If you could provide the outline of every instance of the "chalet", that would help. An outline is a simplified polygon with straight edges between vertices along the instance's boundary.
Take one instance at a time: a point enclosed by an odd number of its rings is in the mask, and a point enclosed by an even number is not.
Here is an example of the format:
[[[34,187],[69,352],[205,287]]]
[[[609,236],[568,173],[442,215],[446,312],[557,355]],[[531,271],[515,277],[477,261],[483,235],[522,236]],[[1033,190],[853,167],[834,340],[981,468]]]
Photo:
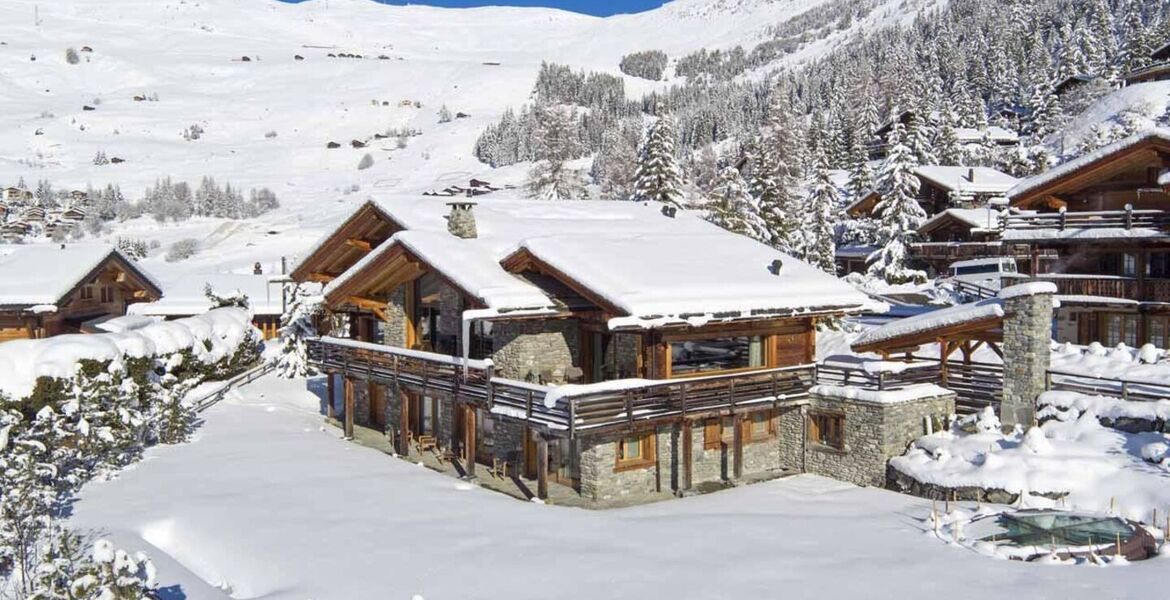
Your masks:
[[[151,301],[161,296],[161,289],[147,272],[110,245],[86,243],[69,245],[47,244],[12,245],[0,248],[0,278],[7,282],[0,294],[0,340],[24,338],[40,338],[81,331],[84,324],[93,320],[124,315],[128,306],[138,302]]]
[[[1136,69],[1124,75],[1123,80],[1126,85],[1156,81],[1170,80],[1170,43],[1167,43],[1150,54],[1151,63],[1147,65]]]
[[[845,412],[818,408],[813,396],[816,321],[867,309],[872,301],[847,284],[755,241],[723,231],[688,212],[645,203],[581,202],[552,204],[508,199],[446,202],[428,197],[366,202],[319,242],[291,273],[292,280],[325,282],[324,301],[338,327],[331,336],[309,341],[311,360],[328,374],[329,412],[341,394],[346,435],[361,427],[384,433],[401,456],[433,453],[466,477],[484,467],[493,475],[536,479],[536,495],[544,498],[550,480],[595,501],[721,485],[741,479],[773,477],[812,464],[843,464],[847,442],[863,450],[863,441],[846,442]],[[916,413],[911,429],[920,428],[923,416]]]
[[[1150,342],[1161,348],[1170,346],[1170,212],[1170,190],[1166,186],[1170,162],[1170,130],[1152,129],[1132,136],[1020,182],[1007,193],[1014,213],[1004,218],[1003,243],[1028,246],[1033,254],[1043,251],[1055,253],[1058,259],[1047,263],[1040,261],[1030,276],[1053,282],[1059,290],[1062,307],[1058,313],[1056,339],[1084,344],[1096,340],[1108,346],[1123,342],[1131,346]]]
[[[82,222],[86,217],[87,213],[84,209],[77,207],[71,207],[59,212],[56,217],[63,221],[70,222]]]
[[[32,223],[37,222],[43,222],[46,217],[46,212],[44,208],[37,206],[26,207],[21,213],[20,219],[26,222]]]
[[[31,225],[19,220],[12,220],[0,225],[0,239],[11,242],[21,240],[32,231]]]
[[[914,173],[919,182],[918,201],[928,215],[935,215],[949,208],[979,208],[1002,201],[1006,192],[1020,180],[990,167],[969,167],[926,165],[915,168]],[[871,216],[881,197],[877,192],[871,191],[855,201],[846,208],[846,213],[853,217]]]
[[[10,202],[31,200],[33,196],[32,192],[19,188],[14,187],[4,188],[2,199]]]
[[[999,126],[993,125],[981,128],[955,128],[956,137],[961,146],[990,143],[995,145],[1008,147],[1018,145],[1019,137],[1017,133]],[[867,148],[871,159],[882,159],[887,156],[888,150],[886,140],[890,132],[896,124],[900,123],[908,128],[916,118],[923,118],[914,111],[908,110],[901,112],[894,118],[884,124],[874,132],[874,142]],[[940,117],[936,112],[924,116],[933,124],[937,125]]]
[[[281,279],[259,274],[209,273],[200,275],[186,274],[182,277],[162,281],[164,294],[154,301],[136,304],[129,308],[128,314],[173,320],[207,312],[212,306],[204,291],[208,285],[216,295],[224,297],[239,293],[247,298],[248,307],[253,317],[253,323],[263,334],[264,339],[273,339],[279,335],[280,318],[284,311],[283,298],[283,285]]]

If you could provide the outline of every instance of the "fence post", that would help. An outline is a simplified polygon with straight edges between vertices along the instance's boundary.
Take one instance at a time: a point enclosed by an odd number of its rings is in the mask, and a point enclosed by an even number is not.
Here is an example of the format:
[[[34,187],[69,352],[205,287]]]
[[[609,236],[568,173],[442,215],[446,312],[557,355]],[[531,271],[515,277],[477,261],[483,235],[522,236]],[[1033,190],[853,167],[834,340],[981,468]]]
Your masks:
[[[878,374],[878,391],[884,391],[885,389],[886,372],[881,370]]]
[[[486,405],[490,411],[494,404],[494,386],[493,382],[494,374],[494,364],[490,363],[487,364],[485,370],[486,384]]]
[[[1123,401],[1128,401],[1129,397],[1129,383],[1126,379],[1121,382],[1121,396]]]
[[[1066,226],[1066,222],[1067,214],[1065,210],[1061,210],[1059,213],[1059,230],[1064,230]]]
[[[1131,229],[1133,224],[1133,204],[1126,204],[1124,208],[1125,213],[1124,228],[1127,230]]]

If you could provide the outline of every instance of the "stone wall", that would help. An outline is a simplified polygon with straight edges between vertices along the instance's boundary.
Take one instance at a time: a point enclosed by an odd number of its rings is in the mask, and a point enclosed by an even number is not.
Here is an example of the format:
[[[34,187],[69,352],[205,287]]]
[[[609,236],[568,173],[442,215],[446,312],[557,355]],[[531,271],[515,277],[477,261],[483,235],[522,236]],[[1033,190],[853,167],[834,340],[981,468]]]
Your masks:
[[[942,420],[954,412],[954,394],[949,393],[916,399],[872,401],[842,398],[814,393],[805,415],[824,413],[844,416],[844,449],[825,446],[809,438],[804,451],[805,471],[864,486],[886,486],[888,459],[903,454],[911,442],[927,433],[925,422],[927,418]],[[807,418],[802,426],[807,427]]]
[[[612,364],[616,366],[616,379],[638,377],[637,363],[638,349],[641,344],[641,336],[634,334],[614,334],[613,339],[606,351],[604,359],[606,365]]]
[[[456,355],[461,355],[461,351],[463,298],[460,292],[446,283],[442,283],[440,289],[440,312],[438,320],[438,333],[441,338],[449,339],[453,338],[455,343],[451,345]]]
[[[1028,427],[1036,421],[1034,403],[1038,395],[1045,391],[1046,373],[1050,365],[1053,307],[1053,295],[1049,293],[1033,293],[1021,295],[1011,295],[1012,288],[1007,288],[1005,292],[1003,330],[1004,380],[1003,399],[1000,410],[1000,420],[1006,426],[1018,424]],[[1018,289],[1024,286],[1013,286]]]
[[[494,351],[492,358],[498,376],[522,380],[531,372],[535,377],[545,370],[554,371],[554,380],[563,380],[565,369],[570,366],[580,366],[578,322],[572,319],[554,320],[532,320],[500,321],[493,323],[491,332]]]
[[[672,473],[678,459],[671,439],[678,439],[670,425],[654,429],[656,448],[656,463],[642,468],[615,471],[618,441],[628,435],[621,433],[595,437],[581,440],[578,444],[579,451],[580,495],[593,500],[603,501],[642,494],[654,494],[659,487],[667,492],[671,489]]]
[[[406,337],[405,289],[401,286],[388,295],[386,299],[388,306],[384,312],[388,320],[379,319],[378,324],[382,338],[381,344],[405,348]]]

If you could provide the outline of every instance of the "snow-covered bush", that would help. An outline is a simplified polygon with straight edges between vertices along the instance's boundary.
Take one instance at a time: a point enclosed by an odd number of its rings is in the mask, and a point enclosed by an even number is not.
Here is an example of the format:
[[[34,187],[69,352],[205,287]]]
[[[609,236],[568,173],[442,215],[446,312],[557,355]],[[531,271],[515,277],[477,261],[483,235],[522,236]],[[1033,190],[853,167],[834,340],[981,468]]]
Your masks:
[[[173,243],[167,251],[165,258],[166,262],[178,262],[189,258],[195,255],[199,249],[199,241],[193,238],[184,238]]]
[[[371,154],[367,153],[360,160],[357,166],[357,170],[364,170],[369,168],[374,165],[374,160]]]
[[[70,47],[65,52],[65,59],[68,64],[75,65],[80,63],[80,57],[78,51],[74,48]]]
[[[74,532],[63,530],[45,548],[35,572],[35,580],[29,600],[149,600],[156,598],[156,569],[148,557],[140,552],[132,555],[114,547],[110,540],[98,539],[88,549],[84,540]]]
[[[281,316],[281,326],[280,333],[281,351],[274,359],[277,375],[288,378],[307,377],[316,374],[316,370],[308,361],[306,339],[317,335],[316,322],[323,310],[322,299],[318,290],[311,290],[304,284],[298,284],[288,292],[290,296],[288,311]]]
[[[117,249],[130,258],[136,260],[145,258],[148,254],[148,249],[147,245],[143,240],[131,238],[126,238],[118,237],[115,244]]]
[[[441,107],[438,113],[438,123],[449,123],[452,119],[452,114],[448,107],[444,103]]]

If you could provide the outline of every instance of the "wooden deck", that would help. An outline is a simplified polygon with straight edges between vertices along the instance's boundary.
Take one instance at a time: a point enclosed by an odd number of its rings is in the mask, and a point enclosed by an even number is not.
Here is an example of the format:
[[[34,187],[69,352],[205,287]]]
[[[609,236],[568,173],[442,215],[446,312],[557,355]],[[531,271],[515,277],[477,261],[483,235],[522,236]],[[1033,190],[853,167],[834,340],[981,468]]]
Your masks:
[[[1011,239],[1020,240],[1028,238],[1032,232],[1036,232],[1036,239],[1045,239],[1049,237],[1041,232],[1047,230],[1063,231],[1074,230],[1094,230],[1107,229],[1128,231],[1137,229],[1144,230],[1155,236],[1170,236],[1170,213],[1159,210],[1129,210],[1042,213],[1009,215],[1002,219],[1002,232],[1015,232]]]
[[[817,380],[816,365],[801,365],[738,373],[658,381],[622,380],[602,384],[561,389],[498,377],[490,361],[466,360],[458,357],[337,338],[324,337],[307,341],[311,363],[326,372],[388,385],[397,384],[425,393],[444,394],[503,416],[518,419],[551,435],[575,437],[582,433],[627,430],[644,424],[725,415],[769,407],[777,407],[803,403]],[[555,390],[559,393],[551,406],[546,405],[546,396]]]

